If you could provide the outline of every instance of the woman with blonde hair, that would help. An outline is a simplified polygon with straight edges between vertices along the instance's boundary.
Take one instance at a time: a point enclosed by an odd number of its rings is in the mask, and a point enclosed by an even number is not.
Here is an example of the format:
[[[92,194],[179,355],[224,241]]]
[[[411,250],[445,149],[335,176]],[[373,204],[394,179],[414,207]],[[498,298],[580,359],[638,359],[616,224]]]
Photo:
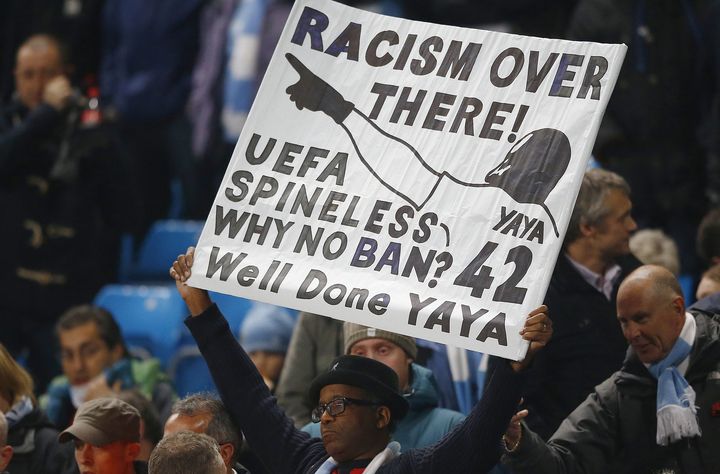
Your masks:
[[[58,432],[39,408],[33,392],[33,382],[31,376],[12,357],[4,346],[0,343],[0,409],[7,419],[8,429],[7,443],[13,447],[13,456],[6,470],[13,474],[57,474],[68,470],[72,473],[72,453],[59,445],[57,438]]]

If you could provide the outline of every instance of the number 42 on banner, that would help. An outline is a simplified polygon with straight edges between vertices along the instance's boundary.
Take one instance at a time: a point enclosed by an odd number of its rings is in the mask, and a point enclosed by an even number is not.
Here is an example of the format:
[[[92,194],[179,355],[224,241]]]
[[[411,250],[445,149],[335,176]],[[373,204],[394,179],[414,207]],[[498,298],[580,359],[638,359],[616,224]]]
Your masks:
[[[532,262],[532,253],[528,247],[522,245],[509,249],[505,264],[514,263],[516,267],[510,277],[497,287],[493,296],[493,301],[520,304],[524,301],[527,289],[517,286],[527,272]],[[477,255],[459,275],[454,279],[454,285],[472,288],[471,296],[481,298],[485,290],[490,289],[495,279],[492,275],[493,268],[484,264],[499,244],[489,240],[483,247]]]

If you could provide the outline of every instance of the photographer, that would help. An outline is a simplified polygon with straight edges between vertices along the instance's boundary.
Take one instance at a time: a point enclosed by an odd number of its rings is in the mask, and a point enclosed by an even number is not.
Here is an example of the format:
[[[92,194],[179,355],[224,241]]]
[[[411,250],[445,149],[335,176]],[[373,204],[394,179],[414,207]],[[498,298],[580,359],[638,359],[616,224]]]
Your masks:
[[[39,391],[43,391],[50,378],[58,372],[56,353],[53,347],[53,325],[62,312],[73,305],[89,301],[102,284],[112,279],[115,266],[120,232],[126,231],[137,206],[132,204],[134,194],[123,174],[123,165],[114,155],[105,124],[98,120],[88,121],[78,92],[74,92],[67,77],[60,43],[50,35],[35,35],[26,40],[17,51],[15,73],[16,88],[11,101],[0,109],[0,212],[3,224],[0,242],[5,250],[0,257],[0,284],[5,291],[0,306],[0,339],[15,357],[24,349],[29,349],[28,364]]]

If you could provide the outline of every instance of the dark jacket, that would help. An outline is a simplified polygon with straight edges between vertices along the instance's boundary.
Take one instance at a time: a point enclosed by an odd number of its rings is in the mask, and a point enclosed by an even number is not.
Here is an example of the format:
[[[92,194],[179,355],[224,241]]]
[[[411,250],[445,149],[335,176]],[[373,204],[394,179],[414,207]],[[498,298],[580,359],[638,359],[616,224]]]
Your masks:
[[[575,473],[596,474],[649,474],[662,473],[685,474],[716,474],[720,468],[720,355],[720,321],[706,313],[692,311],[697,324],[696,337],[685,378],[695,391],[701,437],[664,447],[656,445],[656,411],[657,383],[631,349],[621,370],[597,387],[594,393],[567,418],[547,444],[539,436],[525,430],[517,452],[505,458],[516,473],[549,474]]]
[[[698,131],[709,111],[712,98],[708,56],[715,46],[708,41],[708,34],[717,30],[717,15],[713,22],[709,15],[713,0],[580,0],[568,29],[567,39],[608,43],[625,43],[629,48],[606,111],[592,153],[602,165],[622,175],[633,188],[634,215],[641,225],[656,227],[663,225],[675,240],[681,240],[675,233],[680,225],[667,214],[673,213],[694,231],[705,210],[702,192],[705,177],[705,154],[698,139]],[[692,239],[693,234],[683,234],[683,238]],[[682,254],[684,244],[679,242]],[[712,133],[717,135],[717,126]]]
[[[691,310],[697,310],[712,313],[720,314],[720,293],[715,293],[710,295],[709,295],[702,299],[697,301],[691,305],[688,309]]]
[[[122,118],[133,123],[163,120],[182,112],[190,91],[192,69],[196,59],[199,30],[199,13],[204,0],[107,0],[104,6],[102,24],[103,35],[100,78],[103,97],[106,104],[114,106]]]
[[[120,232],[130,228],[134,219],[135,197],[124,172],[123,164],[117,160],[109,134],[104,125],[84,126],[81,122],[81,111],[73,107],[63,115],[44,103],[30,112],[19,103],[14,102],[0,110],[0,214],[3,220],[3,230],[0,234],[0,248],[12,250],[0,253],[0,285],[5,290],[1,308],[7,314],[29,314],[31,318],[44,322],[51,322],[70,306],[90,301],[103,284],[113,280],[118,257]],[[66,165],[56,167],[59,161]]]
[[[616,317],[616,294],[621,281],[640,264],[632,255],[619,260],[622,271],[616,283],[610,300],[586,282],[565,255],[561,254],[558,258],[544,302],[548,307],[554,330],[552,341],[537,356],[529,370],[524,400],[529,413],[526,421],[529,427],[544,439],[548,439],[561,423],[592,391],[594,387],[620,368],[626,353],[627,345]],[[497,359],[493,358],[491,364],[495,363]]]
[[[298,473],[313,473],[327,457],[322,441],[296,429],[292,422],[278,406],[252,362],[233,336],[228,325],[215,305],[200,315],[186,320],[186,324],[192,332],[207,363],[225,406],[258,456],[274,474]],[[377,473],[411,473],[415,474],[444,472],[453,473],[486,472],[495,464],[500,454],[500,438],[518,405],[523,377],[514,373],[507,364],[499,364],[496,370],[490,377],[489,389],[464,422],[439,442],[429,447],[406,452],[383,465]]]
[[[70,463],[72,459],[72,452],[62,448],[57,439],[58,433],[42,411],[36,408],[22,418],[8,430],[8,444],[13,447],[13,456],[7,469],[10,474],[61,474]]]

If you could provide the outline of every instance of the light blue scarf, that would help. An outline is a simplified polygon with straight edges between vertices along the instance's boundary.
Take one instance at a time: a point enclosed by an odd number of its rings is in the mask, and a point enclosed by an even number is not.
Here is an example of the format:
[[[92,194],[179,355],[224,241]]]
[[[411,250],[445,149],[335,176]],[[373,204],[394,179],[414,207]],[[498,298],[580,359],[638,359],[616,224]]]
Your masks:
[[[14,404],[11,408],[5,415],[9,429],[13,427],[17,424],[27,415],[33,411],[34,407],[31,399],[27,396],[23,396],[18,402]]]
[[[700,436],[700,431],[696,415],[697,410],[695,405],[696,393],[677,368],[689,357],[695,337],[696,327],[694,316],[686,314],[685,323],[679,337],[669,354],[659,362],[648,366],[649,372],[658,380],[657,397],[657,424],[656,441],[658,445],[666,446],[683,438],[689,438]]]

